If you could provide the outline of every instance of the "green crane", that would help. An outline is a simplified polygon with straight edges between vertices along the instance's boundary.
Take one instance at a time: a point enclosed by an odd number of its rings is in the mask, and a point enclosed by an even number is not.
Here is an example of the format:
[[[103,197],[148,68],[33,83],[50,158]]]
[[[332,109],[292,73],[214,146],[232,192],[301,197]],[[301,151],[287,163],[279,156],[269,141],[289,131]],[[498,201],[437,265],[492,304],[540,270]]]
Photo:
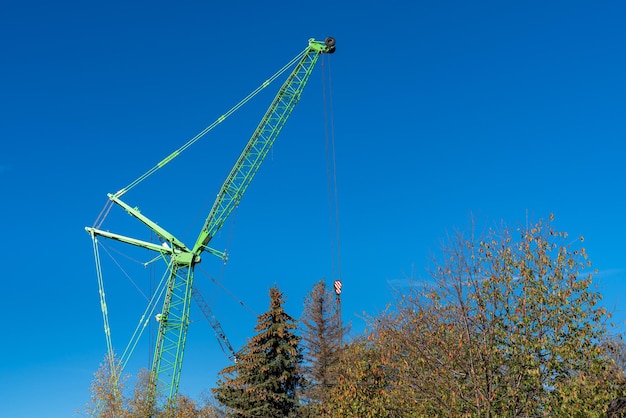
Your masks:
[[[226,260],[226,254],[208,246],[240,201],[298,101],[321,53],[333,53],[335,49],[335,39],[330,37],[323,42],[310,39],[307,48],[293,60],[297,63],[279,90],[223,184],[194,245],[190,248],[162,227],[120,199],[127,191],[148,175],[165,165],[189,145],[193,140],[160,162],[150,171],[130,185],[114,194],[107,194],[110,202],[121,206],[124,210],[144,224],[160,238],[162,245],[124,236],[92,227],[85,228],[94,240],[94,249],[97,253],[96,237],[104,237],[155,251],[167,261],[168,273],[161,311],[157,316],[159,324],[151,370],[155,390],[163,391],[168,400],[173,400],[178,391],[189,320],[190,306],[193,294],[194,268],[201,260],[202,253],[207,252]],[[233,112],[244,102],[268,84],[274,77],[268,81],[203,132],[196,139]],[[105,319],[105,333],[110,346],[110,334],[103,293],[101,289],[101,302]],[[99,276],[99,262],[96,256],[96,262]]]

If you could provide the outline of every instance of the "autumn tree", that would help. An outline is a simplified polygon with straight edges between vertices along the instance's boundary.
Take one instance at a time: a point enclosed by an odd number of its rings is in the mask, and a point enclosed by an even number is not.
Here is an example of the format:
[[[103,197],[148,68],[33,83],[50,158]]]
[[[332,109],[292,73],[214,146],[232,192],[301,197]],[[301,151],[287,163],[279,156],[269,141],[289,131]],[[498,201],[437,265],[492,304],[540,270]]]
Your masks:
[[[136,377],[132,395],[124,394],[125,384],[130,376],[122,377],[122,369],[119,360],[115,357],[111,360],[107,356],[95,374],[91,389],[91,400],[84,412],[84,416],[106,418],[217,418],[222,416],[219,411],[208,402],[199,403],[185,395],[179,395],[171,402],[162,407],[156,405],[165,403],[162,395],[154,399],[154,389],[150,371],[141,368]]]
[[[619,418],[626,417],[626,343],[623,338],[623,334],[608,336],[602,345],[611,363],[611,374],[606,378],[611,380],[617,388],[618,396],[609,403],[607,410],[607,418]]]
[[[151,417],[156,415],[157,413],[156,403],[158,403],[158,399],[154,399],[155,395],[154,394],[155,392],[150,370],[143,368],[137,374],[132,394],[126,402],[127,406],[126,409],[128,417]]]
[[[377,345],[373,344],[364,337],[358,337],[345,345],[341,351],[339,361],[336,367],[337,375],[335,384],[327,390],[323,413],[319,416],[339,418],[352,418],[402,417],[402,415],[393,415],[388,391],[389,383],[382,361],[382,356]]]
[[[320,414],[323,408],[328,392],[337,382],[337,367],[339,360],[342,336],[345,332],[335,298],[334,293],[328,289],[324,280],[320,280],[312,289],[305,299],[303,313],[300,321],[303,351],[305,360],[303,369],[307,383],[304,394],[312,413]]]
[[[217,418],[222,416],[218,410],[206,402],[204,405],[197,402],[193,399],[187,396],[179,394],[175,399],[166,406],[156,416],[156,418]],[[148,417],[152,415],[131,415],[134,417]]]
[[[448,245],[429,279],[420,284],[414,282],[389,311],[371,320],[374,336],[390,385],[388,389],[394,406],[404,408],[403,415],[494,417],[499,416],[602,416],[607,404],[616,394],[616,386],[607,377],[612,365],[601,345],[605,332],[606,310],[598,305],[601,296],[592,288],[592,274],[585,272],[590,263],[579,239],[571,240],[567,234],[553,230],[551,218],[526,228],[493,230],[481,239],[459,235]]]
[[[91,386],[91,398],[84,413],[89,416],[95,416],[105,418],[117,418],[124,415],[124,399],[123,394],[124,386],[122,377],[122,368],[118,358],[113,355],[107,355],[95,373]]]
[[[299,347],[300,339],[295,333],[296,327],[295,320],[283,310],[284,297],[277,287],[272,287],[269,292],[270,300],[269,311],[259,316],[255,329],[257,333],[239,353],[236,363],[220,371],[217,386],[213,391],[218,402],[225,406],[230,416],[243,417],[295,417],[299,405],[297,392],[304,380],[299,372],[302,359],[301,347]]]
[[[607,355],[612,362],[615,368],[617,377],[626,391],[626,344],[622,334],[608,336],[604,341],[602,345]]]

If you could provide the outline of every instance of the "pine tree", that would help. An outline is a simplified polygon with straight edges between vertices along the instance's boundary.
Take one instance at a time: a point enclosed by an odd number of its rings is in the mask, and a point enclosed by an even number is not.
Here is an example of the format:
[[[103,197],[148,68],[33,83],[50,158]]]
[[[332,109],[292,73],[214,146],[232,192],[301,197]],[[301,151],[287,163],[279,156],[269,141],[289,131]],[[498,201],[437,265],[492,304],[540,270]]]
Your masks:
[[[270,310],[259,316],[255,329],[257,333],[241,351],[235,364],[227,367],[220,372],[217,387],[213,391],[218,401],[227,408],[229,416],[242,417],[295,417],[299,405],[297,392],[304,381],[299,372],[302,355],[299,345],[300,339],[295,333],[296,326],[294,319],[283,310],[284,297],[276,286],[270,289]]]
[[[308,385],[304,392],[305,397],[309,402],[311,407],[319,406],[321,410],[317,413],[322,413],[324,404],[328,397],[328,391],[337,383],[337,366],[339,361],[341,345],[341,336],[344,331],[337,304],[335,302],[333,293],[321,279],[313,288],[305,299],[303,315],[301,319],[303,345],[303,349],[306,360],[305,375]]]

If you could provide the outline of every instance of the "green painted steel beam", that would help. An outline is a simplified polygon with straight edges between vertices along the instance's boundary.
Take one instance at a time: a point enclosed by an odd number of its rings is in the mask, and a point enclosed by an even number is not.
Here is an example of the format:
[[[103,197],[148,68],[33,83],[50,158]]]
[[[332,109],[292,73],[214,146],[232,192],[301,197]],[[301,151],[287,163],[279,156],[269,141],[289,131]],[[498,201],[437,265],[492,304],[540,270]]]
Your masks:
[[[178,240],[175,236],[167,231],[159,225],[141,213],[138,208],[133,208],[124,202],[115,195],[112,194],[108,194],[109,199],[123,208],[132,216],[139,220],[147,226],[161,238],[182,251],[189,251],[189,250],[182,241]]]
[[[86,227],[85,229],[90,235],[100,236],[133,245],[151,250],[165,254],[172,254],[173,252],[172,248],[166,247],[153,243],[117,234],[97,229],[96,228]]]

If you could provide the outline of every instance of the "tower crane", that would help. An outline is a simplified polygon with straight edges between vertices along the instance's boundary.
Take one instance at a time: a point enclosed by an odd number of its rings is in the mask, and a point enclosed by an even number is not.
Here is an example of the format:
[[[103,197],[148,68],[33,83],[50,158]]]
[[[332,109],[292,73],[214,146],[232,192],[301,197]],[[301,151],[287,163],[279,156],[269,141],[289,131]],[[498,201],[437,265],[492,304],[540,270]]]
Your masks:
[[[168,270],[161,311],[157,316],[159,324],[151,368],[153,391],[162,390],[169,401],[173,400],[178,392],[189,321],[190,307],[194,285],[194,267],[201,262],[201,255],[205,252],[226,260],[225,253],[208,246],[240,201],[298,101],[320,55],[333,53],[335,49],[335,39],[330,37],[322,41],[310,39],[304,51],[292,60],[296,65],[280,88],[220,189],[216,199],[193,246],[188,246],[164,228],[122,200],[122,196],[141,179],[113,194],[108,194],[109,204],[119,206],[150,229],[162,241],[162,245],[102,230],[95,226],[85,228],[94,241],[94,250],[97,254],[96,238],[100,237],[115,240],[154,251],[167,262]],[[100,294],[108,345],[110,340],[103,290]],[[161,168],[179,154],[179,150],[170,155],[155,166],[152,171]],[[236,107],[216,121],[215,125],[238,108]],[[96,255],[96,267],[101,281],[99,262]],[[209,306],[200,302],[204,313]],[[224,332],[214,327],[217,333]],[[209,318],[212,325],[216,323]]]

